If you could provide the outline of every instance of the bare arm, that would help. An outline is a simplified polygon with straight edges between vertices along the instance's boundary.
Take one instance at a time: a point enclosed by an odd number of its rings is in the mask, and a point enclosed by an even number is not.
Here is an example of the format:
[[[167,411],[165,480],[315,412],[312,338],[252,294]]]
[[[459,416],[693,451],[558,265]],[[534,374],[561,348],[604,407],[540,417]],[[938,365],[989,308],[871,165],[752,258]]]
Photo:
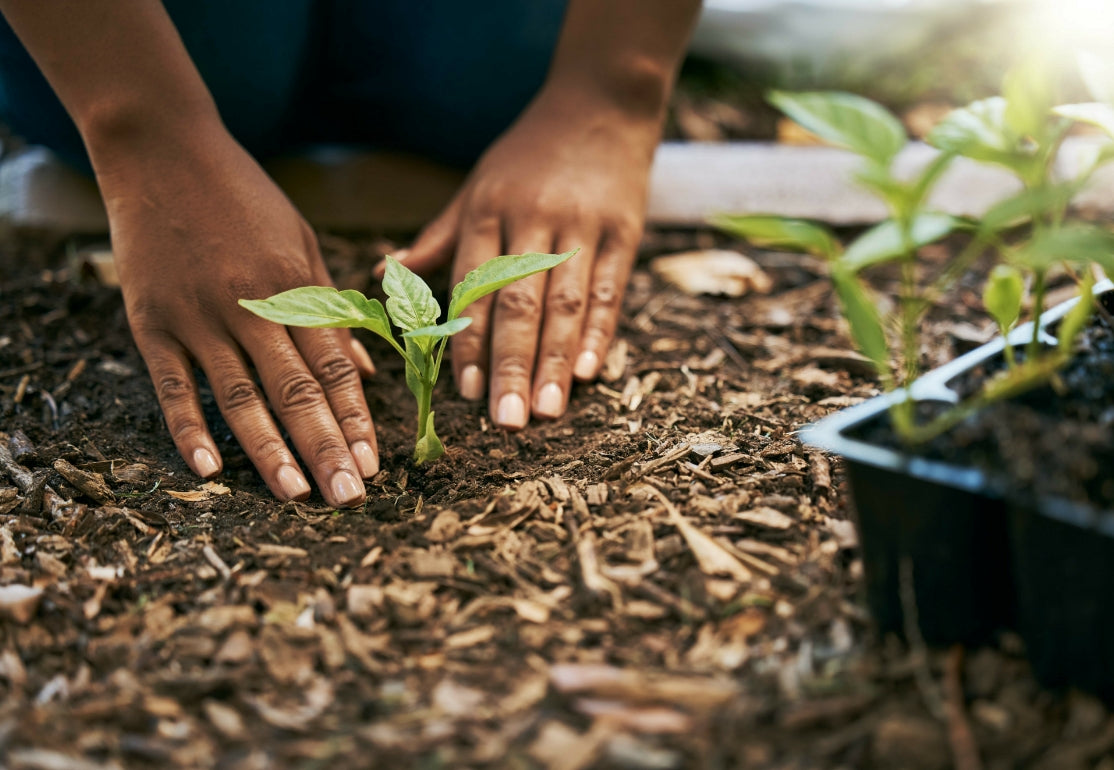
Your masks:
[[[553,418],[564,413],[573,378],[588,380],[596,377],[618,323],[622,297],[641,236],[650,166],[675,75],[700,6],[699,0],[571,0],[546,84],[528,109],[480,161],[462,192],[415,242],[407,263],[420,271],[452,258],[454,279],[497,254],[582,249],[576,257],[550,273],[519,282],[469,309],[474,324],[453,339],[453,368],[460,391],[466,398],[482,398],[486,387],[493,421],[508,430],[522,428],[531,416]]]
[[[163,6],[155,0],[0,0],[0,7],[73,118],[85,142],[108,210],[113,247],[130,324],[153,381],[169,429],[183,457],[198,476],[211,477],[222,469],[220,453],[205,422],[193,372],[195,364],[205,372],[230,428],[274,493],[284,499],[305,499],[311,488],[270,413],[276,414],[331,505],[356,505],[365,498],[361,479],[379,471],[374,431],[357,372],[371,367],[366,352],[346,333],[323,330],[287,330],[255,318],[236,304],[237,298],[260,298],[299,285],[329,283],[312,231],[254,161],[224,129],[212,99]]]
[[[19,0],[0,0],[0,9],[27,48],[78,127],[94,163],[106,153],[158,134],[177,138],[203,127],[220,125],[216,108],[162,4],[151,0],[46,0],[30,3]]]

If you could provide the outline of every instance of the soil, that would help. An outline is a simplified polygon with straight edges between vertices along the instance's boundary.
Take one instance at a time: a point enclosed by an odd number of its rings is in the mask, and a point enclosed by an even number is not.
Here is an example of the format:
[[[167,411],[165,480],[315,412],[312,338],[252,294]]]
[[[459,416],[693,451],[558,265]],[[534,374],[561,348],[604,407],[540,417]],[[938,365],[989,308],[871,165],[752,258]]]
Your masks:
[[[799,426],[877,393],[869,368],[850,348],[820,264],[804,257],[750,251],[774,281],[773,293],[736,299],[688,296],[652,277],[648,261],[664,252],[732,244],[706,231],[649,232],[627,297],[621,330],[600,382],[576,388],[567,415],[511,435],[492,428],[483,411],[441,388],[437,427],[449,454],[430,467],[412,467],[413,407],[399,365],[374,338],[366,339],[381,371],[365,388],[377,423],[384,470],[370,482],[364,510],[335,512],[316,497],[304,504],[280,504],[270,496],[204,396],[227,469],[214,485],[199,482],[176,455],[127,327],[118,290],[101,286],[53,244],[22,236],[5,243],[0,273],[0,755],[9,768],[215,767],[816,768],[1114,767],[1114,718],[1089,695],[1045,693],[1032,681],[1018,639],[1007,634],[993,650],[910,650],[875,635],[859,599],[861,564],[839,463],[796,442]],[[935,363],[993,335],[979,319],[977,292],[961,291],[953,303],[933,310],[927,359]],[[391,244],[322,234],[323,249],[340,284],[367,290],[372,259]]]
[[[1105,317],[1095,314],[1075,342],[1079,353],[1047,384],[975,412],[947,432],[919,446],[903,446],[885,416],[859,426],[853,431],[861,440],[954,466],[975,467],[984,472],[994,488],[1021,499],[1062,498],[1104,511],[1114,506],[1114,484],[1107,471],[1114,463],[1114,331]],[[1005,358],[999,354],[967,370],[947,384],[964,400],[976,394],[988,377],[1001,376],[1006,370]],[[928,422],[948,409],[934,401],[920,404],[918,419]],[[1097,297],[1109,311],[1114,293],[1108,292]],[[1019,362],[1025,359],[1024,345],[1014,351]]]
[[[1080,337],[1080,352],[1051,383],[1004,403],[997,404],[957,426],[950,439],[952,461],[977,465],[995,476],[1007,479],[1006,487],[1023,495],[1063,498],[1107,510],[1114,504],[1114,485],[1107,471],[1114,461],[1114,331],[1097,315]]]

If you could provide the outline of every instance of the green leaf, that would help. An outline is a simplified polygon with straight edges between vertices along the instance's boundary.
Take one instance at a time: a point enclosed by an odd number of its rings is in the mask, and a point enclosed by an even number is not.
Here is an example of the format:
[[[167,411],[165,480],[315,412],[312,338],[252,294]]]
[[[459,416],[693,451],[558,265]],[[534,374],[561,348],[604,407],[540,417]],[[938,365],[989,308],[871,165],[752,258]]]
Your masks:
[[[1082,281],[1080,297],[1076,303],[1061,320],[1058,332],[1058,345],[1061,352],[1070,355],[1076,338],[1083,329],[1094,309],[1095,301],[1093,291],[1094,277],[1090,270],[1086,270]]]
[[[1007,104],[1004,116],[1006,123],[1016,135],[1030,138],[1043,144],[1049,136],[1049,114],[1054,104],[1052,83],[1047,74],[1049,70],[1048,63],[1043,56],[1031,54],[1023,59],[1020,64],[1012,68],[1005,76],[1002,91]]]
[[[908,206],[910,211],[917,210],[928,197],[934,185],[955,159],[954,153],[941,152],[925,167],[912,185],[909,194]]]
[[[1024,292],[1024,281],[1020,273],[1016,268],[1006,265],[997,265],[992,271],[984,287],[983,296],[984,305],[1003,333],[1012,328],[1019,318]]]
[[[394,323],[400,328],[407,331],[435,324],[440,316],[440,307],[427,284],[420,277],[397,260],[388,255],[386,259],[386,269],[382,284],[384,290],[387,295],[386,309]]]
[[[712,225],[762,248],[784,249],[811,254],[829,259],[835,258],[840,250],[839,244],[832,232],[824,226],[804,220],[764,215],[721,215],[709,219]]]
[[[238,300],[241,306],[266,319],[283,325],[316,328],[365,328],[393,342],[390,324],[382,304],[377,299],[369,299],[356,290],[339,291],[331,287],[309,286],[286,291],[262,300]]]
[[[859,351],[872,361],[881,378],[887,381],[890,377],[888,347],[882,321],[877,307],[868,295],[865,288],[854,274],[838,267],[832,271],[832,280],[845,317],[849,324],[851,335]]]
[[[1028,161],[1019,150],[1020,137],[1011,128],[1006,119],[1007,101],[1001,97],[990,97],[953,111],[942,120],[927,136],[928,143],[943,151],[985,162],[994,163],[1019,171]]]
[[[1059,184],[1046,184],[1035,188],[1023,190],[1017,194],[998,202],[983,215],[978,224],[980,230],[985,236],[1036,219],[1042,219],[1049,214],[1063,211],[1079,188],[1076,182]]]
[[[1105,132],[1109,136],[1114,137],[1114,105],[1098,102],[1084,103],[1061,105],[1054,108],[1053,112],[1058,115],[1074,121],[1094,126]]]
[[[405,338],[419,338],[423,337],[436,338],[442,338],[451,336],[461,331],[472,323],[473,319],[468,317],[454,319],[441,324],[419,328],[406,332],[401,335]]]
[[[1114,267],[1114,233],[1094,225],[1079,223],[1072,223],[1043,231],[1011,255],[1011,260],[1019,265],[1037,271],[1046,270],[1054,264],[1063,261],[1079,264],[1096,263],[1109,273]]]
[[[456,319],[465,308],[477,300],[500,289],[513,282],[537,273],[551,269],[564,262],[577,253],[578,249],[560,254],[530,253],[518,255],[507,255],[499,256],[487,261],[468,273],[461,282],[454,287],[449,305],[448,320]]]
[[[425,462],[435,460],[441,457],[445,451],[444,446],[436,434],[434,424],[435,412],[430,411],[428,418],[426,433],[418,438],[415,447],[414,457],[415,463],[419,465]]]
[[[868,99],[852,94],[840,92],[794,92],[772,91],[768,97],[769,101],[793,120],[830,143],[849,149],[886,166],[907,143],[907,135],[900,121],[882,106]]]
[[[865,268],[897,259],[907,255],[907,245],[903,239],[900,226],[895,220],[889,219],[868,230],[851,243],[838,262],[843,269],[856,273]],[[910,227],[911,247],[915,249],[940,239],[964,224],[962,220],[945,214],[925,213],[914,218]]]

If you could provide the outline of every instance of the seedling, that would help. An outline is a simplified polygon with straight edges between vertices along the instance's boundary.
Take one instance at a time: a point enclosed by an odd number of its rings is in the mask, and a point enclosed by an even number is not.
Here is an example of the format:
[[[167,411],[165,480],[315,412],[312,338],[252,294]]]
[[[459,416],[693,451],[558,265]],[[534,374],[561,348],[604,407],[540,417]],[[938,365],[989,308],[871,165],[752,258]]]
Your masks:
[[[833,285],[856,347],[871,360],[887,390],[912,382],[919,375],[919,324],[930,303],[928,297],[918,291],[915,269],[918,249],[966,225],[958,218],[928,210],[926,202],[933,185],[952,160],[950,153],[942,153],[909,180],[896,175],[894,159],[907,142],[906,132],[898,119],[879,104],[854,94],[817,92],[799,93],[773,92],[769,100],[797,122],[829,142],[855,152],[864,161],[855,180],[886,202],[890,215],[885,221],[861,235],[844,249],[832,230],[816,222],[767,216],[722,216],[713,223],[756,244],[811,253],[827,260]],[[866,269],[897,261],[901,270],[901,290],[895,319],[884,319],[860,274]],[[913,430],[913,402],[904,399],[891,412],[897,431],[903,435]],[[887,330],[891,326],[898,328],[893,356]],[[890,361],[900,358],[901,366],[895,371]]]
[[[386,269],[382,285],[387,296],[386,305],[355,290],[339,291],[332,287],[311,286],[292,289],[262,300],[239,300],[240,305],[263,318],[288,326],[323,328],[364,328],[384,338],[404,359],[407,385],[416,398],[418,407],[418,428],[413,460],[419,464],[439,458],[446,451],[435,431],[432,398],[448,338],[469,326],[472,319],[460,315],[472,303],[518,280],[555,267],[573,256],[576,250],[560,254],[532,253],[500,256],[486,262],[470,272],[453,288],[445,321],[440,323],[441,309],[430,288],[419,276],[391,257],[386,257]],[[401,330],[402,344],[393,335],[392,324]]]
[[[1093,306],[1091,264],[1114,270],[1114,234],[1096,225],[1068,221],[1069,203],[1098,167],[1114,159],[1114,145],[1104,145],[1079,177],[1065,182],[1053,181],[1050,168],[1072,120],[1091,123],[1114,138],[1114,106],[1100,100],[1114,95],[1114,73],[1091,62],[1084,75],[1100,103],[1056,107],[1040,63],[1030,62],[1007,75],[1002,96],[981,100],[950,114],[927,139],[942,152],[918,174],[905,181],[893,173],[893,159],[907,139],[898,119],[874,102],[848,93],[773,93],[770,100],[791,118],[830,143],[847,148],[864,159],[856,180],[887,203],[891,216],[843,249],[831,230],[817,223],[766,216],[728,216],[714,220],[720,227],[755,243],[811,253],[828,259],[832,281],[856,346],[873,362],[886,389],[909,385],[919,374],[920,324],[927,307],[980,255],[992,246],[1001,264],[992,271],[984,292],[984,303],[1004,335],[1017,323],[1024,298],[1026,276],[1031,284],[1034,330],[1021,362],[1008,345],[1005,353],[1008,371],[987,381],[980,392],[926,424],[916,424],[912,398],[897,399],[890,413],[895,431],[907,444],[926,440],[949,428],[973,410],[1047,382],[1065,364]],[[975,222],[927,211],[926,201],[940,175],[957,155],[1002,166],[1013,172],[1024,185],[1021,193],[997,204]],[[1042,346],[1039,333],[1047,272],[1058,263],[1082,268],[1079,305],[1060,322],[1056,346]],[[968,245],[927,289],[919,289],[915,274],[918,248],[962,228],[974,231]],[[859,274],[866,268],[895,261],[901,266],[901,287],[896,318],[885,319]],[[891,345],[886,329],[897,327],[895,344]],[[892,368],[893,359],[902,362],[898,372]]]

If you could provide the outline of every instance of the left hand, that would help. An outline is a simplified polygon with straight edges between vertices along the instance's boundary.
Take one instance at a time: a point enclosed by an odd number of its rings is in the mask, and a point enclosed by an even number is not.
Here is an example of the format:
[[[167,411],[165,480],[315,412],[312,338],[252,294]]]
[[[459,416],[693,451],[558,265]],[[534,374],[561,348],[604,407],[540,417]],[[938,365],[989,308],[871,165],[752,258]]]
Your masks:
[[[424,273],[451,259],[453,285],[474,268],[499,254],[580,250],[575,257],[551,271],[514,283],[468,308],[474,323],[451,339],[455,381],[465,399],[482,399],[487,384],[490,413],[495,424],[512,431],[525,427],[530,417],[557,418],[565,412],[573,378],[584,381],[596,378],[616,329],[623,295],[642,234],[650,166],[659,137],[659,121],[630,113],[574,89],[550,86],[543,90],[515,124],[487,151],[449,207],[422,232],[407,255],[401,254],[409,268]]]

